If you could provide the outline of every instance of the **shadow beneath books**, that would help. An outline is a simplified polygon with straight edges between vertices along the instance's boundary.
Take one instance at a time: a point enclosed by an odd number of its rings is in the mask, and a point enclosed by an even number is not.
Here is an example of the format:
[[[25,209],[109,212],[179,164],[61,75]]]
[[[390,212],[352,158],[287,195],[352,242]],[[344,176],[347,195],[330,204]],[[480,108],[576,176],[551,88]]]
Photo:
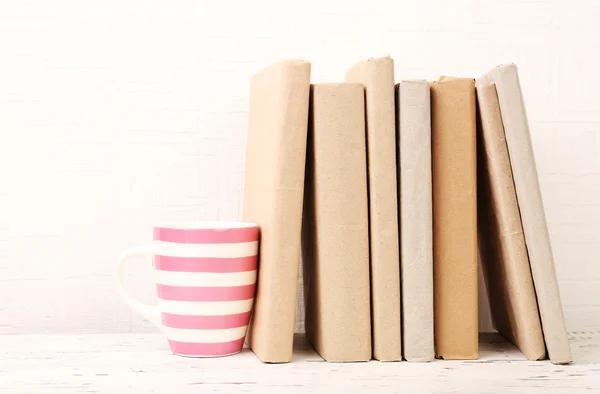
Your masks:
[[[550,364],[550,360],[546,358],[542,360],[532,361],[527,360],[514,344],[511,343],[498,333],[479,333],[479,358],[474,360],[459,360],[462,364],[471,364],[527,362],[542,366]],[[587,332],[583,333],[572,333],[568,335],[573,353],[577,355],[571,364],[563,365],[555,365],[557,369],[568,368],[572,365],[581,365],[593,363],[597,363],[597,356],[600,345],[600,332]],[[294,352],[292,362],[326,362],[315,351],[303,332],[294,334]],[[458,360],[446,360],[442,358],[437,358],[430,362],[436,363],[443,362],[450,365]],[[376,362],[374,359],[370,362]]]
[[[479,358],[475,360],[465,360],[462,362],[471,363],[509,362],[523,361],[527,361],[523,355],[517,348],[498,333],[479,333]],[[293,362],[325,362],[314,350],[304,333],[296,333],[294,337],[294,351]],[[432,362],[446,362],[451,361],[436,357]],[[549,360],[540,360],[543,362],[549,362]]]

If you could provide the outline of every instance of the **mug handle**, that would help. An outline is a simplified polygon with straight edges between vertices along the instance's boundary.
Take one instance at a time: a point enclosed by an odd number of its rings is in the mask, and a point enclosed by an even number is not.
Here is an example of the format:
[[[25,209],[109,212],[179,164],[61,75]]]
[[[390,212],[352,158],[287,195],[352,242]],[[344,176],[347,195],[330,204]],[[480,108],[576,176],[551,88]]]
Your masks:
[[[114,277],[117,289],[120,295],[127,304],[134,310],[148,320],[153,323],[162,331],[165,329],[162,323],[160,311],[158,306],[149,305],[144,303],[133,297],[126,288],[124,284],[124,268],[127,262],[131,257],[140,256],[146,256],[150,255],[150,258],[154,253],[154,249],[152,245],[144,245],[130,248],[121,253],[117,258],[114,268]]]

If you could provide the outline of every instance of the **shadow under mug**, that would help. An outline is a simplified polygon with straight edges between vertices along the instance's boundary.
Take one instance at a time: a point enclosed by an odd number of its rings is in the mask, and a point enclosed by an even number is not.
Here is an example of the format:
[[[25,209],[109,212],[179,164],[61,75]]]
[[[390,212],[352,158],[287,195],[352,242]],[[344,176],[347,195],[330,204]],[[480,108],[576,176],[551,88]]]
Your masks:
[[[253,304],[256,284],[259,229],[258,224],[243,222],[180,222],[153,227],[153,242],[128,249],[118,257],[114,269],[114,275],[118,292],[125,302],[134,310],[153,323],[165,334],[172,352],[177,355],[193,357],[208,357],[232,355],[242,350]],[[152,256],[158,301],[158,306],[147,305],[133,297],[126,289],[124,283],[124,270],[127,259],[140,255]]]

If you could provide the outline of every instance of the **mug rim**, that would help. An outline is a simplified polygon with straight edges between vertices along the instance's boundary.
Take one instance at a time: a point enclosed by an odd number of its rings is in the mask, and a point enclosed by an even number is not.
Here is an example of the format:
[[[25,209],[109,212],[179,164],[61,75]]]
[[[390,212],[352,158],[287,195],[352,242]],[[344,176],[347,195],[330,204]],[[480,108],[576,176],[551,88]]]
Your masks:
[[[257,223],[246,221],[205,221],[199,220],[197,221],[176,221],[160,223],[153,226],[154,229],[165,229],[183,231],[212,230],[244,229],[258,227]]]

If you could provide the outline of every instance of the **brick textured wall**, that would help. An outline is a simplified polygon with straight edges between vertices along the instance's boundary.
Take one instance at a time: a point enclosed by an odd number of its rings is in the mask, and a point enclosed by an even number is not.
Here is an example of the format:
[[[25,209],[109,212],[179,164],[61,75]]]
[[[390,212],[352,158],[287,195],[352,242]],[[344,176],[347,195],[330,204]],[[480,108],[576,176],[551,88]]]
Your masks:
[[[396,79],[417,77],[433,79],[440,75],[477,76],[497,63],[516,62],[519,66],[529,115],[567,321],[569,330],[600,329],[599,269],[600,223],[600,81],[595,74],[600,67],[597,44],[600,3],[595,1],[527,0],[497,1],[455,0],[351,2],[312,0],[289,2],[260,0],[231,2],[119,0],[96,2],[30,0],[0,4],[0,333],[63,332],[151,332],[155,328],[128,309],[115,293],[111,275],[113,260],[124,248],[150,240],[152,223],[167,220],[218,219],[227,220],[240,218],[249,78],[257,69],[281,58],[304,58],[313,61],[313,82],[341,81],[347,68],[364,57],[390,55],[396,60]],[[143,300],[154,301],[149,262],[133,261],[128,271],[129,285]],[[490,328],[488,322],[482,318],[482,329]]]

